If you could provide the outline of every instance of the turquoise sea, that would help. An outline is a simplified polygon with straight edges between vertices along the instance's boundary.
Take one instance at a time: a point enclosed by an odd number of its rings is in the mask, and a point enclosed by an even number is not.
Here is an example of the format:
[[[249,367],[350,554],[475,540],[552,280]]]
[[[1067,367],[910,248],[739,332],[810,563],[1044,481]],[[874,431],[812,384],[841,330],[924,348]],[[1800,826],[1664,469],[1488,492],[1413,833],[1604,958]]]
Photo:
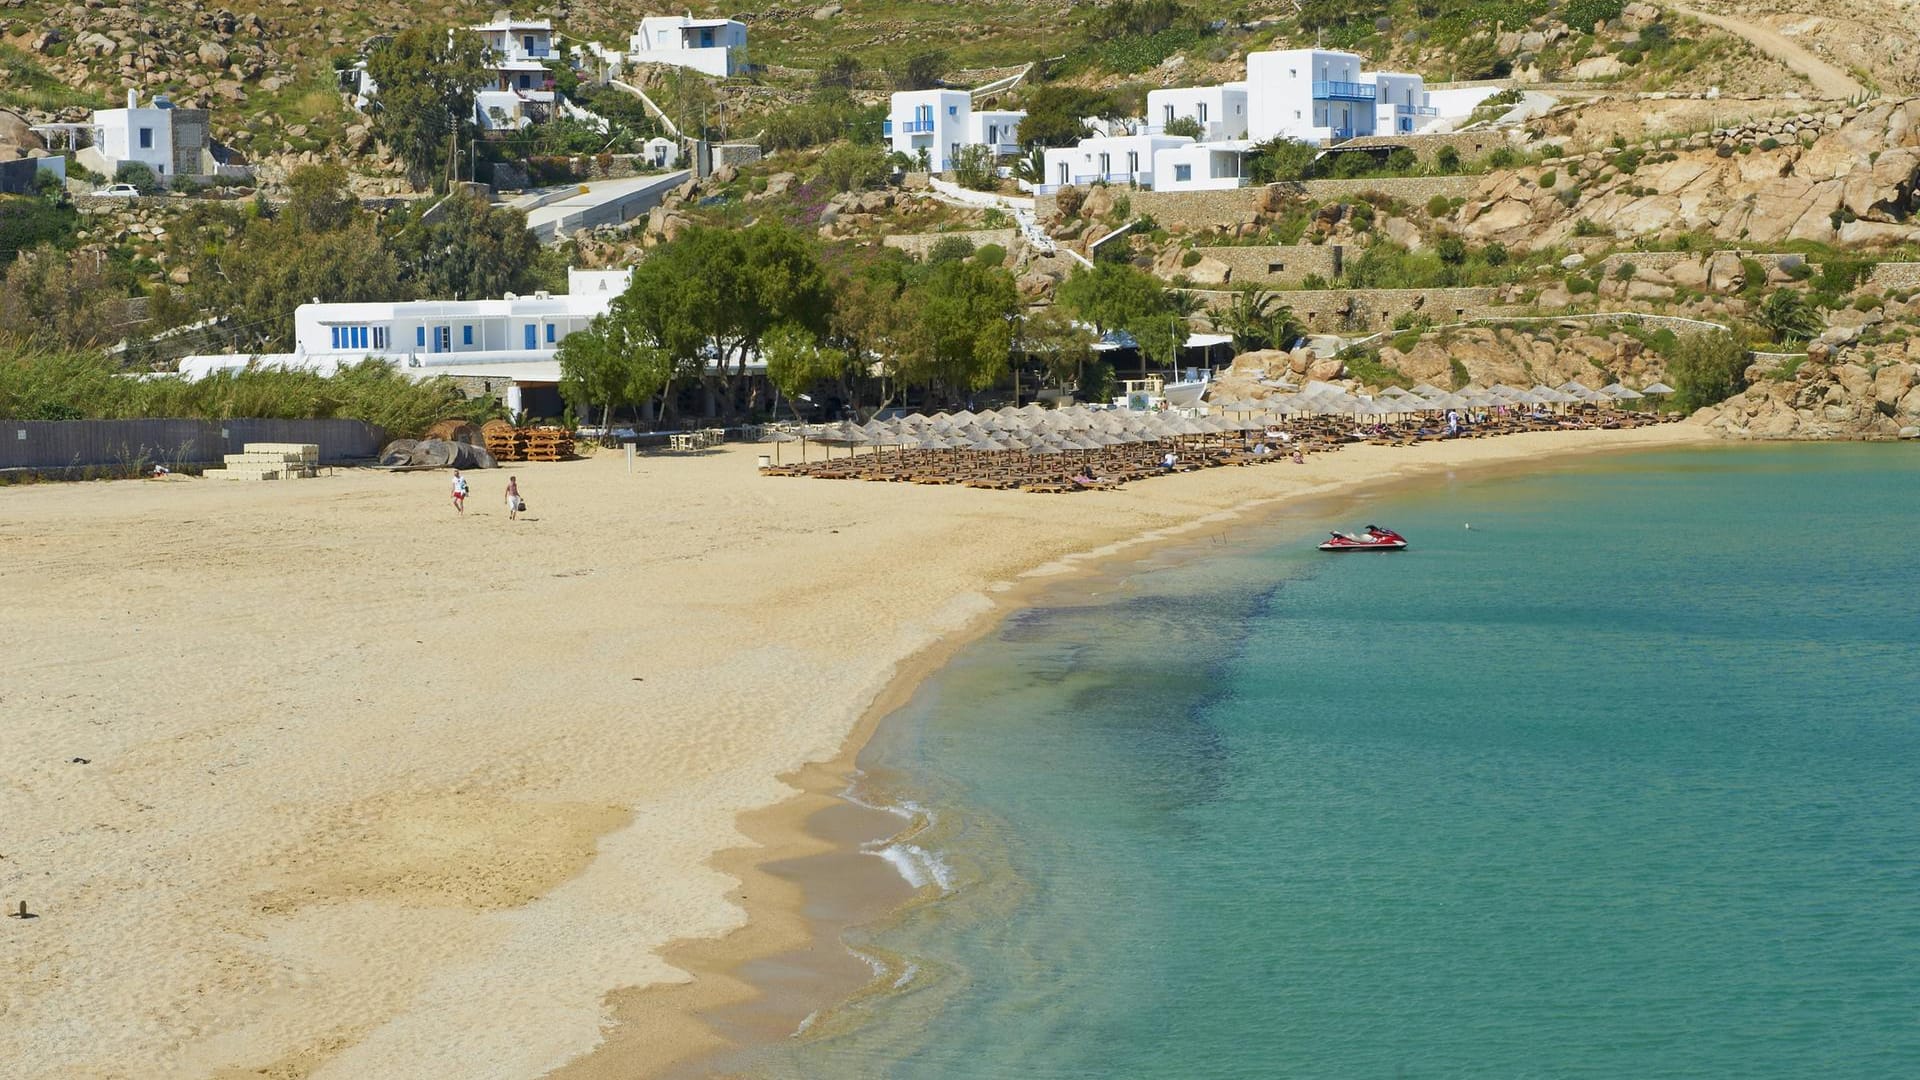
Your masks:
[[[916,872],[945,881],[948,891],[851,942],[884,961],[893,989],[851,1004],[748,1071],[803,1077],[1920,1077],[1920,459],[1911,447],[1854,445],[1694,451],[1592,459],[1529,476],[1435,482],[1242,530],[1103,578],[1070,584],[963,653],[886,722],[862,758],[865,796],[920,808],[932,824],[911,841]],[[1310,550],[1316,531],[1373,521],[1399,528],[1415,545],[1407,554],[1323,556]]]

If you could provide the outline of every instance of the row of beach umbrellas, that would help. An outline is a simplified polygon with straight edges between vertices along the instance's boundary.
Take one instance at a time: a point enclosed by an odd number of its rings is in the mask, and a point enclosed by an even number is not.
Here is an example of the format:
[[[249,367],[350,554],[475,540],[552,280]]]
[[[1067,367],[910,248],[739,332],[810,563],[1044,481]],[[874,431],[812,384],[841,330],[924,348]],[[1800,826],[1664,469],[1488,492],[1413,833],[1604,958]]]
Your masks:
[[[771,442],[810,441],[833,446],[952,451],[1051,453],[1099,450],[1107,447],[1261,430],[1280,418],[1313,416],[1386,417],[1482,408],[1528,408],[1543,406],[1609,405],[1673,391],[1659,382],[1636,391],[1616,383],[1596,391],[1572,380],[1556,388],[1539,385],[1527,390],[1502,384],[1448,391],[1422,383],[1410,389],[1390,388],[1374,396],[1357,395],[1336,385],[1315,381],[1297,392],[1267,398],[1208,403],[1204,411],[1132,411],[1076,405],[1051,410],[1035,404],[991,410],[907,415],[857,424],[850,421],[801,427],[798,436],[776,431],[765,437]]]

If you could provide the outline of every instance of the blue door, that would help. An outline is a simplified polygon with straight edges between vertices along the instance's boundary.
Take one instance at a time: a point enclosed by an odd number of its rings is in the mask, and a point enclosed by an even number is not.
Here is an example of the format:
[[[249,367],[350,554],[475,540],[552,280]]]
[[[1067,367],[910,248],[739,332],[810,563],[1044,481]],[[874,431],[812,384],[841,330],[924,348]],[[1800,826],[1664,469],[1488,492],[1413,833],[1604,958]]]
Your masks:
[[[538,347],[537,338],[537,330],[535,324],[527,324],[524,328],[524,348],[528,350],[533,350]]]

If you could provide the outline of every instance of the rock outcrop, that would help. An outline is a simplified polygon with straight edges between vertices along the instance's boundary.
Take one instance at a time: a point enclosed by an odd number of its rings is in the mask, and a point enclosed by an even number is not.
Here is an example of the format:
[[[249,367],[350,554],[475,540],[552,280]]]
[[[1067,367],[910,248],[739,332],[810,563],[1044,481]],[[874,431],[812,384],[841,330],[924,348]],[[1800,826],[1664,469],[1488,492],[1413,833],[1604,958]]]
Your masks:
[[[1773,440],[1891,439],[1920,437],[1920,362],[1862,363],[1852,350],[1841,356],[1818,342],[1805,361],[1789,373],[1757,367],[1749,370],[1749,389],[1715,407],[1701,410],[1691,419],[1724,437],[1735,439]]]
[[[1582,219],[1614,235],[1645,237],[1704,231],[1730,243],[1777,244],[1798,240],[1854,245],[1891,244],[1920,239],[1915,192],[1920,189],[1920,98],[1778,120],[1780,135],[1761,138],[1699,135],[1669,151],[1638,157],[1611,150],[1572,161],[1579,173],[1564,163],[1490,176],[1459,212],[1462,233],[1476,240],[1499,240],[1511,247],[1543,248],[1568,241]]]

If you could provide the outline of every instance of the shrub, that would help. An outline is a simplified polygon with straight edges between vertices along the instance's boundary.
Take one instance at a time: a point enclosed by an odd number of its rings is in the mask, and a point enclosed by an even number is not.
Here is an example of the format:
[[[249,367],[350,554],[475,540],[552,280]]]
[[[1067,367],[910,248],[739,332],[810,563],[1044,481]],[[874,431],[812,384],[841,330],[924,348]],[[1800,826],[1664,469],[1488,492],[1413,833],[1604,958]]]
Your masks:
[[[1538,183],[1541,188],[1552,189],[1557,186],[1558,176],[1557,172],[1553,170],[1547,170],[1540,175]]]
[[[1594,237],[1610,235],[1608,230],[1594,222],[1590,218],[1580,217],[1574,224],[1573,233],[1574,237]]]
[[[1195,249],[1189,249],[1183,253],[1181,260],[1181,266],[1184,268],[1190,268],[1196,265],[1203,257],[1201,252]]]
[[[1369,203],[1361,202],[1350,205],[1347,209],[1347,216],[1354,231],[1366,231],[1373,227],[1375,217],[1373,208]]]
[[[1001,266],[1006,260],[1006,249],[1000,245],[990,243],[980,246],[973,254],[973,259],[976,264],[983,267],[994,268]]]
[[[1426,207],[1428,215],[1435,219],[1442,218],[1451,212],[1452,207],[1446,196],[1437,194],[1428,199]]]
[[[975,246],[971,240],[963,236],[945,236],[936,241],[927,251],[926,262],[933,264],[966,260],[975,253]]]
[[[1572,275],[1566,281],[1568,292],[1574,295],[1581,295],[1593,293],[1597,287],[1591,279],[1580,275]]]
[[[1881,306],[1882,299],[1870,293],[1863,293],[1854,300],[1852,306],[1856,311],[1865,312],[1873,310]]]
[[[1822,324],[1818,314],[1798,290],[1782,288],[1771,293],[1755,312],[1755,320],[1769,332],[1774,341],[1784,344],[1789,344],[1809,340],[1820,333]]]
[[[1633,279],[1637,272],[1636,266],[1630,262],[1622,262],[1617,267],[1614,275],[1616,279],[1623,282]]]
[[[834,192],[858,191],[884,180],[890,171],[886,150],[878,144],[859,144],[839,141],[821,154],[818,165],[818,178]]]
[[[1391,347],[1402,353],[1410,352],[1419,342],[1423,335],[1422,331],[1414,329],[1404,331],[1395,335],[1390,342]]]
[[[1668,380],[1675,388],[1673,403],[1684,411],[1690,412],[1720,402],[1746,388],[1745,371],[1749,362],[1749,354],[1731,334],[1723,331],[1690,335],[1679,340],[1667,357]]]
[[[1458,358],[1449,358],[1449,365],[1451,384],[1451,389],[1457,390],[1466,386],[1471,380],[1470,373],[1462,361]]]
[[[115,183],[131,184],[143,195],[150,195],[159,190],[159,182],[153,170],[143,162],[128,161],[120,164],[116,170],[113,179]]]
[[[1461,161],[1459,153],[1455,147],[1448,145],[1442,147],[1436,154],[1434,163],[1436,172],[1446,174],[1458,173],[1461,168]]]
[[[1460,265],[1466,261],[1467,251],[1465,243],[1456,236],[1442,236],[1435,242],[1434,250],[1440,261],[1449,265]]]
[[[1198,140],[1204,137],[1204,128],[1198,120],[1192,117],[1180,116],[1165,125],[1164,134],[1171,136],[1185,136]]]
[[[1761,140],[1758,145],[1761,150],[1766,151],[1771,151],[1779,148],[1780,144],[1776,138],[1769,136]]]
[[[1508,249],[1502,242],[1492,241],[1485,245],[1480,252],[1483,260],[1488,266],[1503,266],[1510,260],[1510,253]]]

